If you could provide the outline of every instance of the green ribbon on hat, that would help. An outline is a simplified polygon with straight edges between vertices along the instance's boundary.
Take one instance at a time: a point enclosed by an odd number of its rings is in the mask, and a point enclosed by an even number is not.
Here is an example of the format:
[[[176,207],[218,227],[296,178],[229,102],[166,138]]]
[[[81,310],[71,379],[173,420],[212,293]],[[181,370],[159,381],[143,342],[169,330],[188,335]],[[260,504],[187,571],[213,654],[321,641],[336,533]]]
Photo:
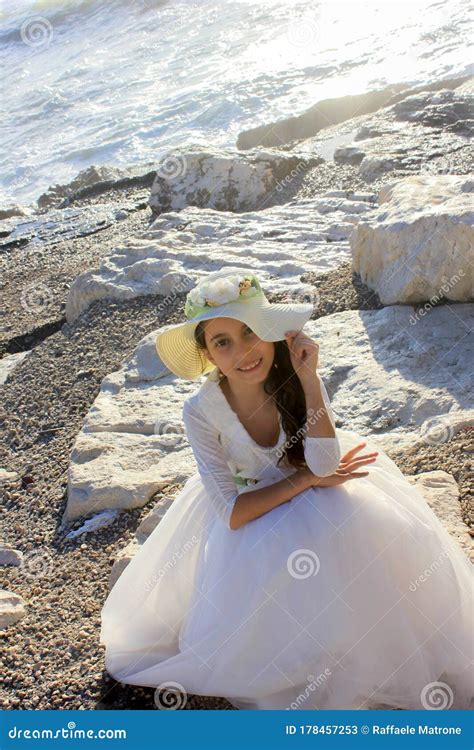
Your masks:
[[[240,285],[247,281],[251,284],[241,287],[239,295],[235,298],[221,303],[214,303],[206,299],[206,302],[203,306],[193,302],[189,296],[199,290],[199,283],[187,294],[184,312],[186,317],[190,319],[200,315],[208,310],[230,302],[242,301],[259,296],[265,296],[261,287],[258,279],[254,274],[248,273],[240,276]],[[206,279],[202,281],[205,283]]]

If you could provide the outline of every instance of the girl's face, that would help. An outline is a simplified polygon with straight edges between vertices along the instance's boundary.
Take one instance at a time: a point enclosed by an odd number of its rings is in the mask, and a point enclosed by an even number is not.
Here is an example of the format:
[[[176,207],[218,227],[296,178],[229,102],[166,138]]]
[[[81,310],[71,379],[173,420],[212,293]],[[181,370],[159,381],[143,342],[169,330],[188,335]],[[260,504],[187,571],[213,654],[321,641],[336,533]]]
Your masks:
[[[232,318],[220,317],[205,321],[205,336],[207,356],[211,362],[219,368],[223,374],[232,379],[237,378],[241,381],[259,382],[265,379],[272,365],[274,357],[274,343],[265,341],[259,338],[246,324]],[[250,369],[245,369],[251,365],[256,365]]]

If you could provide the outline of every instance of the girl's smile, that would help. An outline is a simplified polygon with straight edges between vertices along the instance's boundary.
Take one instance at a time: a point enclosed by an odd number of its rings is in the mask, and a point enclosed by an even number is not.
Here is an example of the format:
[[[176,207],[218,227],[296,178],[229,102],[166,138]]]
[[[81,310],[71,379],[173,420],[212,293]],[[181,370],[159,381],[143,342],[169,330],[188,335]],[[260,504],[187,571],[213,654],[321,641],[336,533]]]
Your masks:
[[[263,358],[261,357],[259,358],[248,365],[237,368],[241,371],[248,372],[255,371],[259,366],[263,360]]]

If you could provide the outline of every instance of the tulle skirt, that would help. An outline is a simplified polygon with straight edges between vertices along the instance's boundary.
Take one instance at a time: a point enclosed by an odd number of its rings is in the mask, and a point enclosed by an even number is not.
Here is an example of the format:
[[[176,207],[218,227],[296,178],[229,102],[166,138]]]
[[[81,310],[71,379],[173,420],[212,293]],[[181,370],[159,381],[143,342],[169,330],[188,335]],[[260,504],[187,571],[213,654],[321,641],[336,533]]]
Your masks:
[[[234,532],[215,513],[197,472],[189,478],[163,518],[118,579],[102,609],[101,643],[105,644],[105,669],[118,681],[166,690],[170,686],[184,697],[189,694],[225,697],[236,709],[312,709],[423,708],[467,709],[474,703],[472,618],[473,612],[473,566],[417,490],[384,452],[354,431],[337,430],[343,452],[365,440],[367,451],[380,450],[376,461],[367,467],[370,475],[330,488],[310,488]]]

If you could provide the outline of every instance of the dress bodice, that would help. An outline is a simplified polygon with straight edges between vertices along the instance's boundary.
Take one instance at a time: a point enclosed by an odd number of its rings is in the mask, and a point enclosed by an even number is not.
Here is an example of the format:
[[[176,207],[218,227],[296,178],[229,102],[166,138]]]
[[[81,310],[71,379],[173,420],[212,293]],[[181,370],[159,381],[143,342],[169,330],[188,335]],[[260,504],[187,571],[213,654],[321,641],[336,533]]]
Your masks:
[[[254,488],[256,482],[263,486],[264,482],[272,483],[295,472],[295,467],[288,464],[285,457],[279,462],[286,437],[279,414],[280,432],[275,446],[264,447],[258,444],[250,435],[228,402],[219,384],[217,370],[212,370],[197,392],[188,401],[194,400],[205,418],[218,432],[218,438],[227,464],[233,476],[239,492]]]

